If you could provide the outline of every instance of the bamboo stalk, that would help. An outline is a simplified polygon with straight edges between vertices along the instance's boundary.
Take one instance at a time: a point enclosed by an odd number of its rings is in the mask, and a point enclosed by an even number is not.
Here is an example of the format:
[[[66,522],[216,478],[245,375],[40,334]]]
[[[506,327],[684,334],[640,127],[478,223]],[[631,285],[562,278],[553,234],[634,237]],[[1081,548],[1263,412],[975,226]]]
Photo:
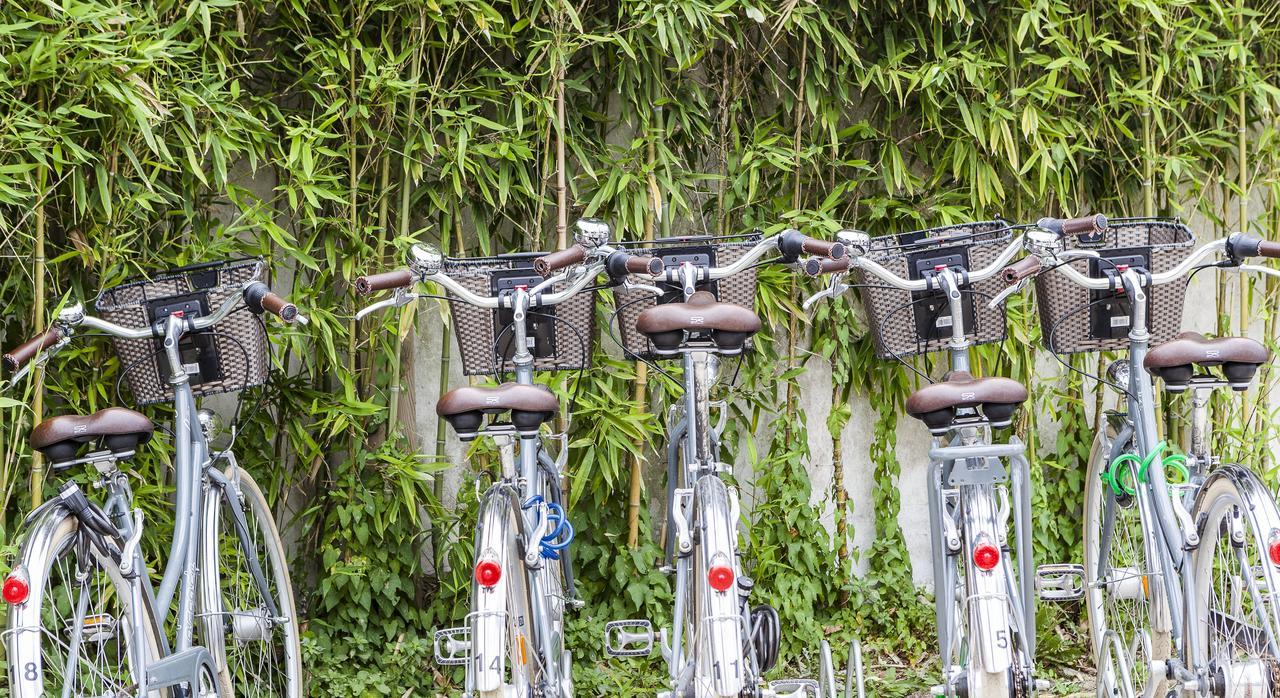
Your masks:
[[[645,439],[641,438],[636,440],[636,453],[632,460],[630,478],[630,492],[628,508],[628,547],[634,549],[638,543],[639,516],[642,502],[642,491]],[[648,364],[636,361],[636,372],[634,392],[634,398],[637,410],[643,413],[648,411],[647,394]],[[652,209],[647,211],[644,220],[644,239],[651,242],[654,238],[654,218],[659,215],[660,201],[652,200]],[[656,146],[653,135],[647,146],[647,156],[649,191],[656,191],[656,178],[653,171],[656,160]]]
[[[1240,83],[1237,98],[1237,119],[1238,198],[1238,225],[1241,232],[1248,232],[1248,208],[1250,189],[1248,173],[1247,125],[1246,79],[1245,71],[1247,58],[1244,48],[1244,0],[1237,0],[1236,25],[1236,32],[1242,44],[1239,53],[1239,77]],[[1248,336],[1249,306],[1250,306],[1246,275],[1240,274],[1239,279],[1239,331],[1241,336]]]
[[[39,198],[34,214],[34,294],[33,323],[35,330],[34,336],[43,333],[46,328],[45,319],[46,229],[47,169],[41,165],[37,170],[37,190]],[[44,456],[38,451],[33,451],[30,490],[33,509],[43,502],[43,488],[45,477]],[[44,369],[42,364],[37,363],[33,371],[33,382],[32,419],[33,427],[40,424],[43,419],[44,399]]]
[[[1144,216],[1151,217],[1155,215],[1154,176],[1154,138],[1151,106],[1154,96],[1154,84],[1147,84],[1150,77],[1149,64],[1149,52],[1146,32],[1139,29],[1139,47],[1141,76],[1143,84],[1148,86],[1151,95],[1145,100],[1141,115],[1143,136],[1143,182]]]
[[[805,89],[804,77],[807,69],[807,35],[802,40],[798,74],[799,84],[793,117],[794,123],[793,146],[793,175],[792,210],[800,209],[801,201],[801,142],[803,130]],[[796,314],[791,314],[788,319],[788,347],[787,360],[788,364],[795,358],[796,352],[797,318]],[[787,423],[788,427],[794,423],[796,407],[792,400],[791,381],[784,384],[784,401],[788,418]],[[794,297],[797,289],[797,281],[794,275],[789,280],[789,294]]]
[[[401,236],[405,237],[409,236],[411,194],[413,186],[411,174],[413,162],[409,147],[405,144],[402,156],[402,177],[400,193],[398,230]],[[398,421],[398,411],[399,395],[402,389],[401,380],[403,343],[397,332],[394,342],[391,383],[389,399],[389,427],[393,427]],[[424,41],[418,41],[414,56],[412,75],[406,124],[406,141],[417,126],[417,90],[421,75],[421,66]],[[444,341],[445,351],[442,355],[440,376],[442,385],[447,384],[448,368],[448,342]],[[418,32],[421,39],[425,37],[425,13],[420,10]],[[438,450],[435,454],[436,462],[442,457],[442,450]]]
[[[558,55],[555,77],[556,107],[556,180],[557,202],[557,249],[564,249],[568,246],[567,237],[567,187],[565,165],[566,134],[565,107],[565,59],[563,55]],[[557,51],[563,50],[559,43],[559,30],[557,30]]]

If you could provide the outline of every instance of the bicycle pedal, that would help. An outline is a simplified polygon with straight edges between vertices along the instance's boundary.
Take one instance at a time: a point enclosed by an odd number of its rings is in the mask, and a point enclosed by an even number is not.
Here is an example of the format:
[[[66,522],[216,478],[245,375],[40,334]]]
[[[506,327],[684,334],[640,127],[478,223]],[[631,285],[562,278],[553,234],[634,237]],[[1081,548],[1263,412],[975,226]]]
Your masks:
[[[1045,564],[1038,567],[1036,571],[1035,586],[1038,597],[1043,600],[1056,602],[1074,600],[1082,598],[1084,593],[1084,569],[1082,565],[1072,564]]]
[[[84,617],[82,625],[82,641],[99,644],[107,642],[115,638],[118,623],[116,618],[109,614],[93,614]],[[65,621],[69,635],[73,631],[76,623],[74,618]]]
[[[654,634],[652,624],[647,620],[618,620],[606,623],[604,634],[605,638],[604,647],[605,653],[611,657],[635,657],[650,656],[654,645]]]
[[[811,696],[815,698],[821,698],[820,687],[816,680],[806,679],[781,679],[768,682],[768,692],[775,698],[807,698]]]
[[[434,633],[434,654],[436,663],[445,666],[466,664],[470,658],[471,651],[470,628],[465,626],[439,630]]]

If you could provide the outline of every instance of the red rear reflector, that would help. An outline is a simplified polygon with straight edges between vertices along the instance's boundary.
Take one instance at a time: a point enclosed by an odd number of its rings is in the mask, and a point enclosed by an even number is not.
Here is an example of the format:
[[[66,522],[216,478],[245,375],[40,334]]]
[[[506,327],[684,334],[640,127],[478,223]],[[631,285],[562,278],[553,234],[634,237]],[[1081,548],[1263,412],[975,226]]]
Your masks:
[[[990,543],[979,543],[973,550],[973,559],[975,564],[980,570],[989,571],[995,568],[1000,560],[1000,550],[994,545]]]
[[[1280,538],[1273,538],[1268,544],[1268,555],[1271,562],[1275,566],[1280,567]]]
[[[726,592],[733,584],[735,575],[733,569],[727,566],[718,565],[710,568],[708,572],[708,583],[716,592]]]
[[[474,573],[475,580],[482,586],[486,588],[492,588],[500,581],[502,572],[501,567],[496,561],[487,560],[479,563],[475,566]]]
[[[12,605],[23,603],[28,599],[30,590],[28,581],[25,574],[19,570],[14,570],[5,580],[3,587],[2,594],[5,601]]]

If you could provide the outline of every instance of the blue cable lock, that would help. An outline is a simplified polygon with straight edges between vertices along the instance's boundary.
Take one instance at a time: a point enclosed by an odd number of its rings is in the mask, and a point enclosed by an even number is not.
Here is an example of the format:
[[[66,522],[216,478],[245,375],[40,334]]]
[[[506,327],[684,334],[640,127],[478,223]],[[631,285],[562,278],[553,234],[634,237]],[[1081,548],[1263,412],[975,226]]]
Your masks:
[[[560,560],[559,552],[569,547],[576,531],[565,515],[563,508],[559,504],[548,501],[547,505],[550,512],[547,518],[549,522],[554,522],[554,527],[551,532],[543,536],[540,542],[540,554],[545,559]],[[526,509],[536,506],[544,501],[541,494],[529,499],[522,507]]]

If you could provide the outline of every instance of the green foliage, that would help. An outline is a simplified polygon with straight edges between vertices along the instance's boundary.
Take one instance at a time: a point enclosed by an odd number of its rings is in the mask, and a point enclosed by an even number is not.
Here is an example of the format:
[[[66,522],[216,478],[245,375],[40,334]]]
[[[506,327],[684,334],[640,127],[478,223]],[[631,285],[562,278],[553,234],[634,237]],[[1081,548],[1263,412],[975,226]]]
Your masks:
[[[553,247],[558,219],[589,213],[611,219],[624,240],[671,232],[729,232],[791,224],[822,233],[853,225],[878,233],[977,218],[1085,212],[1195,214],[1214,222],[1206,237],[1237,227],[1280,238],[1280,206],[1243,221],[1229,206],[1244,194],[1237,173],[1269,204],[1280,196],[1280,143],[1275,126],[1280,43],[1274,2],[1147,0],[1084,6],[1063,0],[764,3],[754,0],[588,3],[457,0],[201,0],[51,0],[3,5],[0,23],[0,344],[21,342],[58,303],[92,299],[99,290],[136,274],[214,258],[259,254],[269,260],[274,282],[313,318],[309,328],[271,327],[280,377],[243,398],[265,405],[242,428],[236,452],[271,496],[293,550],[315,687],[338,695],[377,694],[409,685],[425,694],[449,678],[422,671],[431,629],[458,621],[468,588],[471,477],[453,508],[436,498],[441,455],[387,410],[412,324],[433,306],[356,323],[349,283],[359,272],[388,267],[411,240],[433,241],[456,255]],[[768,325],[734,390],[735,445],[769,424],[773,435],[745,458],[754,469],[752,561],[761,592],[783,609],[788,658],[809,666],[805,651],[820,634],[885,640],[914,661],[928,651],[929,604],[914,590],[898,515],[897,409],[912,386],[901,366],[875,360],[865,329],[847,303],[828,304],[806,325],[789,272],[762,268],[758,309]],[[635,404],[630,365],[601,357],[595,368],[556,387],[579,397],[571,437],[569,479],[587,609],[662,619],[671,589],[655,568],[659,522],[642,516],[641,546],[625,552],[629,459],[662,438],[661,407],[671,400],[670,383],[650,377],[651,405]],[[1016,301],[1008,344],[976,352],[983,372],[1014,376],[1038,388],[1019,432],[1036,447],[1036,548],[1040,559],[1070,559],[1078,545],[1079,494],[1094,398],[1087,383],[1038,379],[1034,306]],[[813,492],[803,474],[805,430],[823,425],[797,408],[795,378],[805,348],[833,367],[833,434],[850,418],[839,403],[874,396],[872,477],[876,530],[863,578],[816,522],[835,493]],[[36,386],[25,381],[0,398],[0,540],[9,541],[29,502],[27,432]],[[120,368],[106,343],[86,341],[61,354],[46,379],[46,413],[111,405]],[[1266,465],[1278,405],[1263,393],[1216,408],[1230,454]],[[168,464],[156,447],[134,462],[137,489],[157,532],[167,527]],[[627,683],[589,652],[577,666],[587,691]],[[599,648],[598,625],[579,618],[570,627],[574,646]],[[558,144],[566,152],[566,206],[559,209],[555,181]],[[1277,306],[1276,283],[1250,291],[1267,313]],[[1038,445],[1039,428],[1053,426],[1057,441]],[[49,304],[36,313],[37,274]],[[1236,310],[1224,300],[1217,309],[1228,325]],[[1261,319],[1275,344],[1275,314]],[[475,471],[492,457],[478,449]]]

